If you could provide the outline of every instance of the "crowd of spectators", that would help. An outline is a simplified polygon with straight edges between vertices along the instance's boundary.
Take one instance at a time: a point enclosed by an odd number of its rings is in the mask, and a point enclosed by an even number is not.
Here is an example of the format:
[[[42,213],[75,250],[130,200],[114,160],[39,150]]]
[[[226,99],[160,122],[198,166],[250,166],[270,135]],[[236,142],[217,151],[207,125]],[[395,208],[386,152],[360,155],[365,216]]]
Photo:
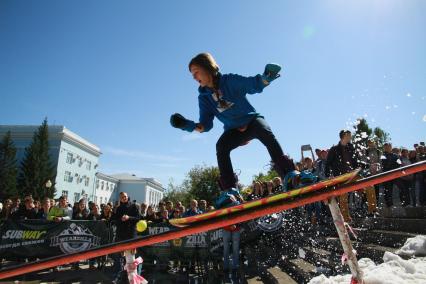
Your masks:
[[[154,223],[166,223],[171,219],[192,216],[215,210],[215,208],[205,200],[190,199],[187,209],[180,201],[174,202],[170,200],[162,201],[157,205],[143,203],[131,202],[126,193],[120,193],[120,201],[115,204],[111,203],[98,205],[83,198],[72,205],[68,203],[67,196],[62,196],[57,200],[46,197],[42,200],[34,200],[31,195],[26,195],[21,203],[21,198],[5,199],[0,208],[0,219],[22,220],[27,219],[42,219],[50,221],[59,222],[66,220],[96,220],[114,223],[117,227],[115,240],[118,241],[136,237],[135,225],[138,220],[144,220]],[[391,143],[385,143],[381,152],[373,140],[369,140],[365,149],[358,149],[351,143],[352,139],[350,131],[341,131],[339,135],[340,141],[329,149],[316,149],[310,158],[302,156],[300,161],[295,163],[296,170],[304,174],[309,173],[315,179],[311,179],[311,183],[349,172],[361,167],[369,176],[426,160],[426,148],[423,143],[415,144],[412,149],[404,148],[393,148]],[[367,217],[377,217],[380,206],[387,208],[394,206],[395,199],[393,195],[394,189],[398,189],[400,206],[405,207],[426,206],[426,172],[420,172],[413,175],[407,176],[353,193],[340,196],[339,203],[345,222],[351,222],[351,216],[350,212],[361,208]],[[291,190],[294,185],[294,181],[281,180],[279,176],[267,181],[254,180],[248,190],[243,190],[245,202],[265,197],[280,192]],[[324,216],[329,214],[326,206],[319,201],[302,208],[308,221],[314,224],[324,224]],[[123,262],[116,259],[114,264],[119,264]],[[94,262],[90,261],[90,266],[94,268]],[[301,174],[298,179],[304,179]]]

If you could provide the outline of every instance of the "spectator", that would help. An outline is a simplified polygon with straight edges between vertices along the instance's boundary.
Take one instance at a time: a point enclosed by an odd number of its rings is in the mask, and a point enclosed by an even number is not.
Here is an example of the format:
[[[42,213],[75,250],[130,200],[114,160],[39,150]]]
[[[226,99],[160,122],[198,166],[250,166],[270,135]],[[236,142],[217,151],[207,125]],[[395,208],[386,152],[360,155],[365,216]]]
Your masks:
[[[326,175],[325,171],[326,169],[327,151],[325,150],[320,150],[317,155],[318,155],[318,159],[316,160],[314,169],[314,173],[318,176],[319,180],[323,180],[327,178]]]
[[[200,200],[199,203],[199,210],[203,213],[205,213],[207,210],[207,201],[205,200]]]
[[[159,217],[160,221],[160,222],[167,223],[169,219],[169,215],[168,210],[167,211],[166,209],[162,211],[161,214],[160,219]]]
[[[173,213],[172,218],[169,219],[177,218],[175,219],[180,218],[182,217],[182,215],[179,209],[178,210],[177,208],[173,210]]]
[[[190,202],[190,208],[184,213],[183,217],[187,217],[197,215],[202,213],[199,209],[197,200],[193,199]]]
[[[13,197],[13,202],[11,207],[10,214],[11,216],[14,212],[18,211],[21,205],[21,199],[19,197],[15,197],[14,199]]]
[[[102,217],[100,213],[99,206],[97,204],[93,203],[92,205],[92,209],[91,209],[89,214],[88,215],[86,220],[97,221],[97,220],[101,220]]]
[[[267,181],[266,184],[267,191],[267,195],[272,195],[274,192],[274,186],[272,181]]]
[[[78,203],[77,207],[73,213],[72,219],[75,220],[87,220],[88,216],[90,213],[90,212],[86,207],[86,199],[84,198],[82,198]]]
[[[140,220],[140,214],[137,208],[134,203],[129,202],[127,193],[121,191],[120,196],[120,204],[117,209],[116,215],[114,217],[117,227],[117,241],[125,240],[133,238],[137,236],[136,229],[135,231],[135,226],[138,220]]]
[[[71,220],[73,214],[72,209],[68,206],[67,201],[67,197],[62,195],[59,199],[58,205],[53,207],[49,210],[48,216],[47,220],[52,220],[56,222],[60,222],[66,220]]]
[[[416,183],[418,188],[419,196],[419,202],[420,206],[425,206],[426,204],[426,171],[421,171],[423,172],[419,172],[416,176]],[[426,160],[426,150],[425,146],[421,145],[420,144],[417,148],[417,157],[418,161],[422,161]]]
[[[13,203],[11,199],[6,199],[3,204],[3,208],[0,215],[0,219],[7,220],[10,216]]]
[[[34,200],[34,207],[37,212],[41,209],[41,204],[39,200]]]
[[[279,192],[282,191],[282,181],[280,177],[274,177],[272,183],[273,181],[273,187],[274,187],[273,191],[275,192]]]
[[[413,207],[416,207],[417,197],[416,199],[416,195],[417,185],[416,187],[417,181],[417,177],[419,173],[415,173],[412,177],[412,190],[410,190],[410,200]],[[417,161],[417,154],[416,150],[410,150],[409,153],[408,157],[411,164],[416,163]]]
[[[48,214],[50,210],[51,207],[50,202],[50,198],[46,197],[45,197],[42,202],[40,210],[38,210],[37,217],[37,219],[40,219],[47,220]]]
[[[158,219],[161,219],[163,214],[163,210],[164,211],[166,210],[166,206],[165,202],[161,201],[160,201],[158,205],[158,211],[156,212]]]
[[[113,218],[114,218],[117,227],[116,232],[116,241],[121,241],[131,239],[137,237],[136,224],[140,219],[140,212],[136,205],[130,202],[127,193],[124,192],[120,192],[120,204],[117,209],[116,213]],[[125,272],[123,272],[123,263],[120,259],[116,258],[113,270],[117,273],[116,282],[126,279],[127,277]]]
[[[153,222],[157,222],[158,218],[158,217],[154,210],[152,205],[149,205],[147,208],[146,220],[149,221]]]
[[[314,174],[315,170],[312,158],[307,157],[303,159],[303,170],[300,174],[300,183],[299,187],[311,185],[318,181],[318,175]],[[318,222],[322,223],[321,208],[321,202],[313,202],[315,203],[307,204],[305,208],[307,212],[308,218],[312,225],[316,225]]]
[[[207,212],[209,212],[216,210],[215,209],[215,207],[211,205],[209,207],[208,205]]]
[[[367,163],[369,166],[369,170],[371,175],[375,175],[381,172],[382,171],[381,162],[381,156],[382,156],[381,152],[377,149],[376,144],[374,140],[370,139],[367,143],[368,147],[366,150],[366,155]],[[379,195],[380,189],[380,185],[375,185],[374,187],[375,189],[376,201],[378,204],[380,193]]]
[[[176,208],[178,208],[181,214],[183,215],[186,210],[185,206],[183,206],[181,202],[178,202]]]
[[[104,206],[102,211],[101,218],[99,218],[103,221],[110,221],[112,217],[112,212],[113,214],[110,204],[105,204],[105,206]]]
[[[400,165],[399,157],[395,154],[392,151],[392,144],[390,143],[385,143],[384,146],[384,153],[381,160],[382,162],[382,167],[384,172],[389,171],[398,168]],[[393,190],[394,181],[389,181],[384,183],[384,191],[385,205],[388,207],[393,206],[392,194]]]
[[[401,205],[404,207],[410,204],[410,192],[413,191],[413,175],[409,175],[401,178],[399,184]],[[405,148],[401,150],[401,156],[400,158],[401,162],[401,166],[406,166],[411,164],[411,162],[409,158],[409,151]]]
[[[34,201],[32,197],[29,195],[24,198],[24,206],[21,206],[18,210],[13,213],[12,214],[12,219],[16,220],[37,219],[37,212],[34,205]]]
[[[351,132],[348,130],[342,130],[339,134],[340,140],[338,144],[332,147],[329,151],[326,164],[326,175],[335,177],[346,173],[350,172],[358,167],[356,152],[353,145],[350,143],[351,139]],[[339,196],[339,203],[342,214],[345,222],[350,222],[351,218],[349,213],[348,198],[348,193]]]
[[[168,217],[170,220],[173,216],[173,212],[174,210],[173,206],[173,202],[169,200],[169,201],[166,202],[166,204],[165,208],[167,211],[169,215]]]
[[[140,210],[141,218],[144,219],[146,218],[147,204],[145,203],[141,203],[140,208]]]

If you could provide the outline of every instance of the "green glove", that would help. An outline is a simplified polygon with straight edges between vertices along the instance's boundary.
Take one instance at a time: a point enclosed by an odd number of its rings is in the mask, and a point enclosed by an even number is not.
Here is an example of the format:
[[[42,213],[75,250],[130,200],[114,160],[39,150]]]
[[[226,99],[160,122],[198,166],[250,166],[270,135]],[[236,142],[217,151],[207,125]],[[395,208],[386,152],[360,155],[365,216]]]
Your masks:
[[[271,63],[270,63],[265,66],[265,68],[264,72],[261,76],[263,81],[266,81],[268,84],[279,77],[280,77],[280,74],[278,74],[280,71],[281,70],[281,66],[277,64]]]

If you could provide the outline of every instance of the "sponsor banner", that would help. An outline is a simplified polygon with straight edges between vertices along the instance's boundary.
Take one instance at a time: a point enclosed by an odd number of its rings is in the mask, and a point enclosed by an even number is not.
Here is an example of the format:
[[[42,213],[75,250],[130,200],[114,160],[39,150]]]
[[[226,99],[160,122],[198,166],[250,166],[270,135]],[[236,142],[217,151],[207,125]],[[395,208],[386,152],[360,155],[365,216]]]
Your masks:
[[[42,220],[25,220],[18,222],[7,220],[0,225],[0,255],[5,258],[44,258],[64,254],[79,252],[110,242],[110,230],[105,222],[95,221],[75,221],[53,222]]]
[[[44,258],[58,255],[78,252],[87,250],[93,247],[112,242],[115,226],[111,226],[103,221],[68,221],[56,223],[43,220],[26,220],[18,222],[8,220],[0,224],[0,255],[6,259],[21,258]],[[143,247],[139,249],[145,260],[155,259],[160,260],[176,259],[181,260],[207,257],[220,259],[223,254],[222,229],[186,236],[181,238]],[[244,223],[240,224],[241,236],[241,247],[253,241],[258,241],[263,234],[275,233],[284,227],[285,212],[270,215]],[[156,235],[175,228],[167,223],[155,224],[151,223],[148,228],[139,236]]]

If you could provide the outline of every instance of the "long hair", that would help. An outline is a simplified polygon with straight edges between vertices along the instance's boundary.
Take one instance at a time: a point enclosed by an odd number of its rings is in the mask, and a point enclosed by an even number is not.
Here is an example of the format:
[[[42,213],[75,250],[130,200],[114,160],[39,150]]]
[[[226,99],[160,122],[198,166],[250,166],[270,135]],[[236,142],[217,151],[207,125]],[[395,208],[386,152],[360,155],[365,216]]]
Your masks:
[[[212,55],[209,53],[201,53],[192,58],[188,66],[189,70],[190,71],[191,71],[191,67],[192,65],[196,65],[202,68],[208,72],[213,78],[213,80],[215,87],[216,87],[218,79],[219,70],[219,66],[216,62]]]

